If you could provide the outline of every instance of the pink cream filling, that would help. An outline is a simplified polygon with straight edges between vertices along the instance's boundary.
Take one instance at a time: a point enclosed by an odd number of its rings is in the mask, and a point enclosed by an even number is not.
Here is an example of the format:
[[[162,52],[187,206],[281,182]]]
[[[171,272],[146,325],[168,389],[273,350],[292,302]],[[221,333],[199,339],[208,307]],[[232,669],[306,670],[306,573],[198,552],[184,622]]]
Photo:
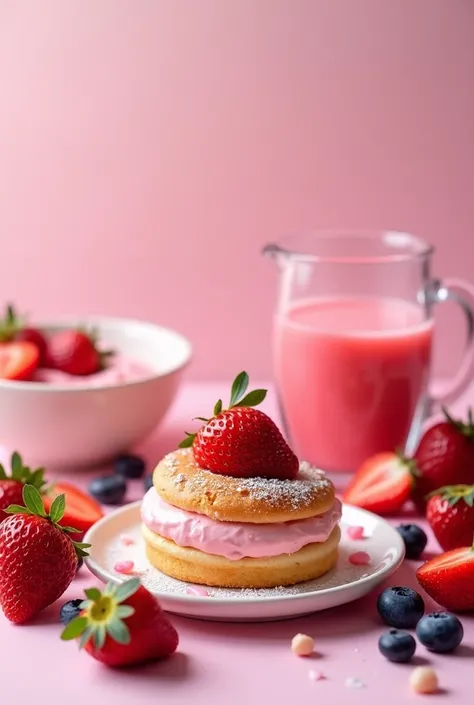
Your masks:
[[[310,543],[320,543],[326,541],[341,517],[341,502],[336,499],[331,510],[312,518],[281,523],[259,524],[224,522],[213,520],[204,515],[185,511],[166,503],[152,487],[145,496],[142,503],[141,512],[143,523],[153,532],[183,547],[191,547],[209,554],[219,555],[231,560],[238,560],[245,557],[261,558],[294,553]]]

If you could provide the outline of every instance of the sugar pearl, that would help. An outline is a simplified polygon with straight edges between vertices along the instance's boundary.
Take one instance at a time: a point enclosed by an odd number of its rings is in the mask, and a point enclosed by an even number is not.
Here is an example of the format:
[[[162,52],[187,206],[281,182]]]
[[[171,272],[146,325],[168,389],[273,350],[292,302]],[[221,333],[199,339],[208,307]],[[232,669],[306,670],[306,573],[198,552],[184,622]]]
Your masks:
[[[347,529],[347,535],[350,539],[355,540],[359,540],[364,538],[364,527],[360,526],[349,526]]]
[[[126,535],[122,535],[120,539],[122,544],[126,546],[132,545],[135,544],[135,541],[133,537]]]
[[[299,656],[308,656],[313,653],[314,647],[314,639],[308,635],[302,634],[298,634],[293,637],[291,644],[291,648],[294,653]]]
[[[353,565],[368,565],[371,561],[369,554],[364,551],[361,551],[353,553],[349,556],[349,562]]]
[[[123,574],[131,574],[134,570],[134,562],[129,560],[125,560],[127,561],[120,561],[115,564],[114,569],[117,572]]]
[[[436,672],[430,667],[423,667],[421,666],[414,669],[410,677],[410,686],[414,692],[422,694],[428,694],[435,693],[438,689],[438,680]]]
[[[311,681],[318,681],[325,680],[325,677],[323,673],[319,671],[311,670],[310,669],[308,676]]]

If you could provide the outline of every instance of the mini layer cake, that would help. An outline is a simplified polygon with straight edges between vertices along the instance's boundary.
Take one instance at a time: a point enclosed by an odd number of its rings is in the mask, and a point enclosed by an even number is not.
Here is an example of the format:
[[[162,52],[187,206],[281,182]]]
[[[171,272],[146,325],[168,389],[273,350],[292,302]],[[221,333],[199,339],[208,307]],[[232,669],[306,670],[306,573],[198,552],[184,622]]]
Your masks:
[[[266,588],[294,584],[318,577],[330,570],[336,563],[340,538],[341,503],[335,497],[333,484],[322,473],[304,462],[300,464],[299,471],[294,479],[280,479],[264,477],[234,477],[214,473],[197,465],[192,447],[171,452],[159,463],[154,473],[154,485],[145,496],[141,511],[147,556],[152,564],[167,575],[188,582],[217,587]]]

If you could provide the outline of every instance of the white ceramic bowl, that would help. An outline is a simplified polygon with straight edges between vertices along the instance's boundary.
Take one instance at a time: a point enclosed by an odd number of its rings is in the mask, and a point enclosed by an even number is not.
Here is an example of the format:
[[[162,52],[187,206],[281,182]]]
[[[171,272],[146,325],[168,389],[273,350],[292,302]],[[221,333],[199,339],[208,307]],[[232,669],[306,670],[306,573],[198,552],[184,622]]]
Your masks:
[[[86,320],[88,328],[95,328],[103,341],[123,356],[142,364],[151,370],[149,375],[137,381],[88,386],[87,378],[72,386],[35,382],[16,382],[0,380],[0,445],[10,450],[18,450],[28,464],[50,466],[84,466],[108,461],[118,454],[127,450],[150,434],[160,423],[175,397],[184,370],[191,357],[192,350],[190,342],[175,331],[150,323],[116,318],[91,317]],[[68,318],[53,324],[39,324],[48,331],[77,327],[82,321]]]

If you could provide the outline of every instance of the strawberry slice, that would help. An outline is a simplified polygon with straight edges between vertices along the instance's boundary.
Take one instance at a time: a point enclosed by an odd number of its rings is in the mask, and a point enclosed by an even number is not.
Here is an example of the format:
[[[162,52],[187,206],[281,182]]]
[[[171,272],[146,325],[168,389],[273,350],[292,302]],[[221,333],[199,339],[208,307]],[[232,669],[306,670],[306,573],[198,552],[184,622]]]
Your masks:
[[[355,505],[378,514],[390,514],[398,512],[410,495],[412,484],[412,477],[409,466],[401,457],[394,453],[388,452],[375,455],[365,461],[356,473],[346,490],[343,497],[345,503]]]
[[[38,367],[40,354],[38,348],[32,342],[18,342],[4,343],[0,344],[0,379],[4,379],[20,381],[30,380]]]
[[[430,560],[421,566],[416,574],[419,583],[434,600],[445,608],[452,611],[469,611],[474,610],[474,547],[466,547],[452,550]]]
[[[49,488],[44,498],[44,506],[48,512],[54,500],[57,496],[62,494],[66,495],[66,509],[63,517],[59,523],[62,526],[69,526],[75,528],[83,534],[94,524],[104,516],[101,505],[86,493],[81,490],[76,486],[67,482],[61,482],[55,484]],[[78,536],[74,534],[74,539]]]

